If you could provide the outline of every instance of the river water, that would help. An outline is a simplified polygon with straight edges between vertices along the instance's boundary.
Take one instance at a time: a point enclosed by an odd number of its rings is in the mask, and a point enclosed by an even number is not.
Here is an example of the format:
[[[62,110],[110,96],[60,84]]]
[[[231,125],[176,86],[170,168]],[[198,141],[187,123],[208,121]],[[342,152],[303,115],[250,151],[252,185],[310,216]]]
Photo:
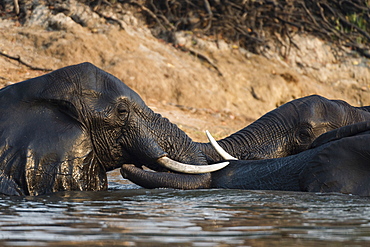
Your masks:
[[[114,172],[109,175],[110,181],[110,190],[101,192],[65,192],[36,197],[16,197],[0,196],[0,246],[205,246],[359,246],[367,246],[370,241],[370,198],[338,194],[304,193],[272,191],[214,190],[190,190],[186,191],[169,189],[146,190],[132,184],[123,184],[118,172]]]

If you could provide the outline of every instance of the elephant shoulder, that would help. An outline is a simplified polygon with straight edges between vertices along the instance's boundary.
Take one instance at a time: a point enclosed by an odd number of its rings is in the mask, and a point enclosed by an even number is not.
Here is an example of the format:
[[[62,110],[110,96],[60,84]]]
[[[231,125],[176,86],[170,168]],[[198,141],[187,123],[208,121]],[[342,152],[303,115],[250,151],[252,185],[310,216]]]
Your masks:
[[[316,154],[307,164],[305,168],[299,175],[301,190],[315,192],[339,192],[349,194],[354,194],[366,196],[370,196],[370,144],[370,134],[363,134],[344,138],[325,144]]]

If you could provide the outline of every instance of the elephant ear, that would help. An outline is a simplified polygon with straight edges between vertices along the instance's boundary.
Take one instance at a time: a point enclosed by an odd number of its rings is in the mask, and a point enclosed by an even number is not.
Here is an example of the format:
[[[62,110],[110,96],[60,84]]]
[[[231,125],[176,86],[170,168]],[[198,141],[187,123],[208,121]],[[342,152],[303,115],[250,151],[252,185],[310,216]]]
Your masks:
[[[370,196],[370,148],[369,144],[370,138],[370,134],[365,134],[345,138],[326,144],[327,146],[320,150],[307,165],[305,169],[300,174],[300,185],[303,191],[318,192],[337,192],[349,194],[355,194],[365,196]]]
[[[50,100],[41,100],[37,103],[40,104],[40,108],[44,107],[47,108],[53,108],[63,114],[67,117],[66,121],[68,121],[74,120],[80,124],[82,123],[81,118],[80,120],[79,114],[74,104],[69,101],[53,99],[48,99]],[[69,116],[69,120],[68,119]]]
[[[80,122],[83,122],[82,118],[87,116],[79,116],[81,113],[86,115],[86,109],[82,109],[87,105],[91,105],[93,109],[98,109],[103,102],[110,102],[114,100],[103,98],[114,94],[114,92],[120,91],[116,88],[124,85],[121,81],[90,63],[83,63],[62,68],[40,77],[31,79],[23,83],[23,85],[27,89],[22,91],[28,91],[30,95],[26,95],[24,100],[33,103],[33,102],[51,106],[49,107],[57,108],[66,115]]]
[[[72,74],[67,67],[66,72],[62,69],[48,74],[9,86],[0,90],[0,193],[9,194],[16,194],[20,187],[23,191],[18,194],[39,194],[53,191],[55,188],[66,187],[66,182],[76,187],[71,181],[76,179],[72,177],[73,163],[84,159],[75,157],[83,157],[92,150],[90,139],[81,124],[76,104],[79,108],[78,101],[73,101],[79,86],[73,78],[80,69],[74,68]],[[4,190],[5,187],[13,188],[13,192]],[[60,187],[56,181],[62,181]]]
[[[310,148],[314,148],[322,145],[329,142],[338,140],[347,137],[363,134],[368,131],[370,131],[370,121],[364,121],[366,122],[361,122],[345,126],[342,127],[325,133],[321,135],[311,144]]]

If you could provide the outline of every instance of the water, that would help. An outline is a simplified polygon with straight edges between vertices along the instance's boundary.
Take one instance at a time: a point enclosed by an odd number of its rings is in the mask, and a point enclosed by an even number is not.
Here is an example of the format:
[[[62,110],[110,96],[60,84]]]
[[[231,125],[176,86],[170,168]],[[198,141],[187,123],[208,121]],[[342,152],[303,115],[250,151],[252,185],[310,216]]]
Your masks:
[[[219,189],[186,191],[167,189],[146,190],[131,184],[123,184],[118,173],[111,173],[110,178],[110,190],[102,192],[66,192],[43,196],[18,198],[5,196],[0,197],[0,246],[203,246],[354,246],[366,246],[370,240],[370,198],[338,194],[298,193],[290,192],[264,191],[220,190]]]

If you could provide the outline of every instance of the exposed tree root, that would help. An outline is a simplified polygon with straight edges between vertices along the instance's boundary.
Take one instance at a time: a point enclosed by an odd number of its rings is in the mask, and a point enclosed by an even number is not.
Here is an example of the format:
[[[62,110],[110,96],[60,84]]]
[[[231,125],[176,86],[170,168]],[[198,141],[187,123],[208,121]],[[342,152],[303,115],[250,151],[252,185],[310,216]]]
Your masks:
[[[46,71],[51,71],[54,69],[44,68],[43,68],[31,65],[26,62],[22,60],[20,56],[12,56],[0,51],[0,55],[16,61],[17,61],[22,64],[33,70]]]

